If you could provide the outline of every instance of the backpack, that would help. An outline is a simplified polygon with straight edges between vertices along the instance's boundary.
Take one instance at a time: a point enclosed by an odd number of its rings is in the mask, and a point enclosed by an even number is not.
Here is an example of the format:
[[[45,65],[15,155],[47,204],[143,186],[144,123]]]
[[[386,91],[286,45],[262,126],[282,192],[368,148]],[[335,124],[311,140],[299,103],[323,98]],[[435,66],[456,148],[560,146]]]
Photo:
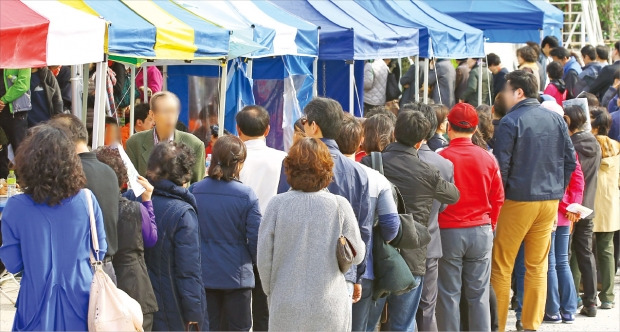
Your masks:
[[[118,288],[103,270],[103,263],[100,259],[99,254],[99,247],[93,207],[93,203],[90,190],[85,189],[87,200],[90,220],[91,236],[92,245],[96,255],[96,259],[90,252],[90,259],[94,269],[93,280],[91,285],[88,312],[88,332],[105,331],[136,331],[143,332],[143,316],[140,304],[126,293]]]

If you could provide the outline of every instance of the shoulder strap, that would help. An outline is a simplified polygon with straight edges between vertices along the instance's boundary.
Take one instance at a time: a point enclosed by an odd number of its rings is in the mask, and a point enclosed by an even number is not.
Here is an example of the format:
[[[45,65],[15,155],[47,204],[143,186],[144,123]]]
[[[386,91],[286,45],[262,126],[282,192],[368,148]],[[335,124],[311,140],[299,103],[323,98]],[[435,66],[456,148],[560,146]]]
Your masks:
[[[100,250],[98,241],[96,224],[95,220],[93,204],[92,198],[91,196],[92,192],[88,189],[83,189],[87,200],[90,223],[91,235],[91,239],[92,245],[96,255],[96,257],[93,256],[92,251],[90,253],[90,259],[92,264],[94,264],[101,261],[99,254],[99,250]]]
[[[383,165],[382,156],[381,152],[371,152],[371,154],[372,168],[378,171],[383,175],[384,173]]]

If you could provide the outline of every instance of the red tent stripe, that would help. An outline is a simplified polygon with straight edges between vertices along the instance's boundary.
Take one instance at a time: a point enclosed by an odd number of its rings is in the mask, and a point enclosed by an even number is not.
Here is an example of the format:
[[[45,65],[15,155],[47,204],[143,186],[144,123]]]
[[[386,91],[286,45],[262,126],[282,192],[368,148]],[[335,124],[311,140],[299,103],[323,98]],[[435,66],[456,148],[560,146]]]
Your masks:
[[[47,36],[50,21],[48,19],[40,15],[18,0],[0,0],[0,38],[1,42],[0,53],[0,68],[33,67],[40,67],[46,65]]]

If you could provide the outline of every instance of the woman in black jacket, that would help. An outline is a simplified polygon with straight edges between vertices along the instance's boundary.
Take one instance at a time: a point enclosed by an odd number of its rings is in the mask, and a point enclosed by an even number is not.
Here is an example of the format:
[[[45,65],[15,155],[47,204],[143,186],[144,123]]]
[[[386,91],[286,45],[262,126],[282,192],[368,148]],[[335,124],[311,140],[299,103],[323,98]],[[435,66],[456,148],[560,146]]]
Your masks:
[[[586,218],[579,220],[574,226],[572,241],[572,248],[571,267],[576,287],[583,280],[584,293],[582,297],[583,307],[580,314],[595,318],[597,309],[597,293],[596,264],[592,249],[593,221],[595,211]],[[564,118],[568,126],[571,140],[578,155],[584,176],[585,186],[582,205],[594,210],[594,201],[597,185],[598,171],[600,167],[602,156],[601,148],[595,137],[588,131],[582,130],[587,120],[584,110],[578,106],[567,106],[565,110]]]
[[[117,278],[118,288],[124,291],[141,305],[143,316],[143,327],[145,331],[152,331],[154,312],[159,311],[146,266],[144,256],[144,249],[153,247],[157,240],[157,228],[151,198],[153,187],[145,178],[139,176],[138,181],[145,189],[141,197],[142,203],[131,201],[124,197],[120,196],[120,190],[128,181],[127,170],[117,149],[112,147],[103,147],[96,150],[97,159],[112,168],[117,175],[119,188],[119,214],[117,231],[118,235],[118,249],[113,258],[113,264]]]

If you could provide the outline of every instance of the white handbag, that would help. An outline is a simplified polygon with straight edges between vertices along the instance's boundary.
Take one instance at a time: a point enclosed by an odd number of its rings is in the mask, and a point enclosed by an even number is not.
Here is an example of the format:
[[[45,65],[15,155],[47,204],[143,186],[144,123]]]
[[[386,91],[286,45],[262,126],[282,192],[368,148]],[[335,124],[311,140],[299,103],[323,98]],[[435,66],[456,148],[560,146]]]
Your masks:
[[[90,221],[92,245],[96,255],[96,260],[91,251],[90,259],[94,269],[93,280],[91,285],[88,312],[88,328],[89,332],[115,331],[136,331],[143,332],[143,316],[140,304],[126,293],[118,288],[103,270],[103,263],[99,256],[99,246],[92,199],[90,190],[85,189],[88,204]]]

